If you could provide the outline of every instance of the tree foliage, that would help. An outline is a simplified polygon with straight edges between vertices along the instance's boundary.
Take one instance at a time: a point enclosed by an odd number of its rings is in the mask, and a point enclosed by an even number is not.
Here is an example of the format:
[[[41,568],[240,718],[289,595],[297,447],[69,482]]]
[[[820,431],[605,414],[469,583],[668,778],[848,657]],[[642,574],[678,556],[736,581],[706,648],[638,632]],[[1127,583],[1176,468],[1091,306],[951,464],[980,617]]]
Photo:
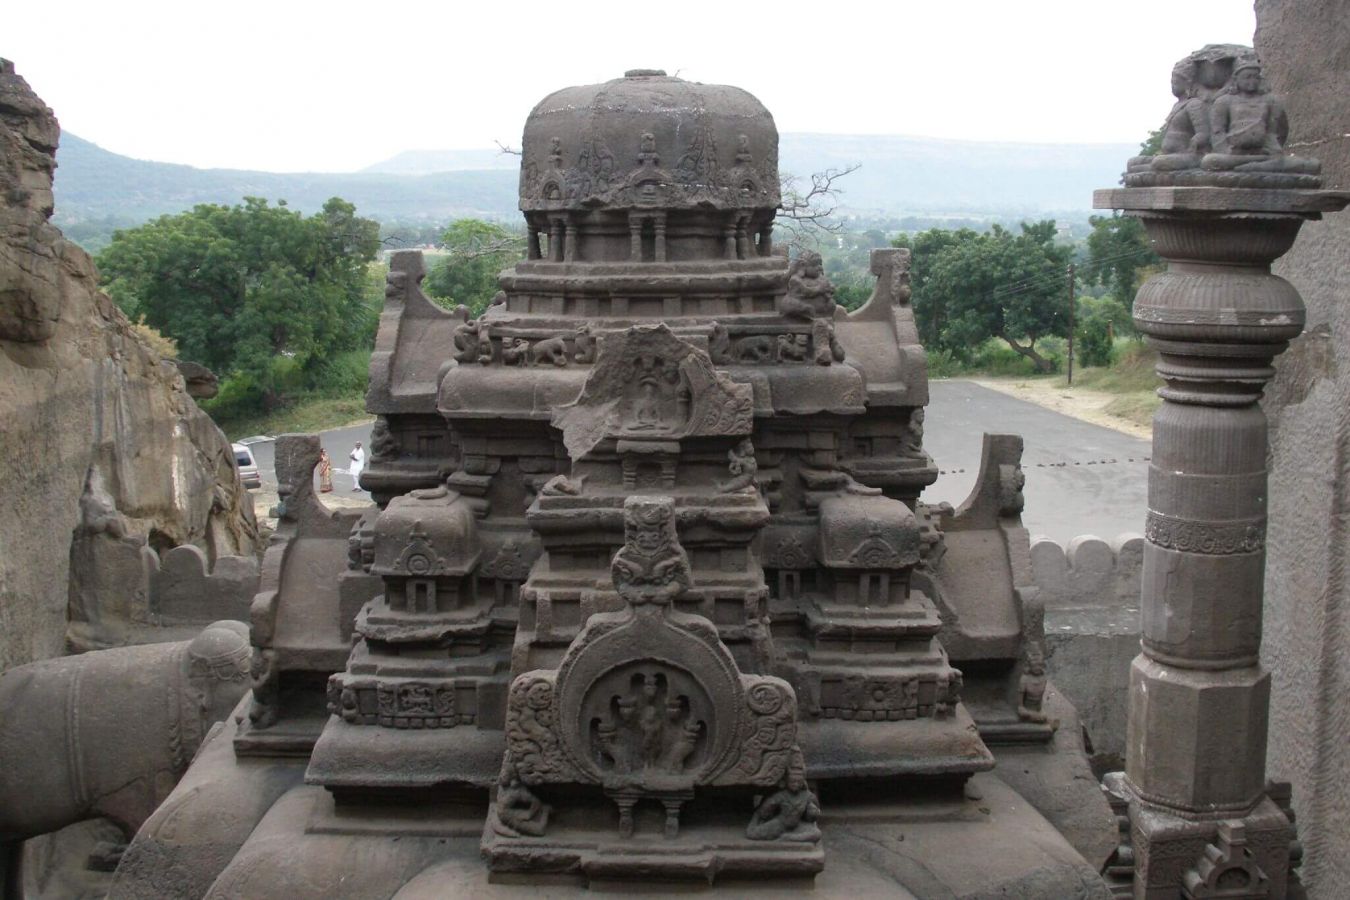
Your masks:
[[[118,232],[96,260],[106,290],[132,319],[142,320],[177,343],[181,357],[201,363],[228,377],[238,377],[263,394],[269,407],[280,400],[281,389],[318,370],[330,355],[361,346],[373,336],[374,314],[366,302],[366,267],[379,250],[378,223],[356,216],[354,205],[332,197],[318,214],[308,216],[252,196],[239,206],[199,205],[189,212],[165,216],[137,228]]]
[[[475,219],[460,219],[451,223],[440,237],[446,253],[438,264],[434,264],[424,283],[427,294],[446,306],[466,305],[475,316],[487,306],[498,289],[498,274],[520,256],[524,247],[524,236],[499,224]]]
[[[1109,216],[1092,216],[1089,220],[1092,230],[1087,239],[1088,258],[1081,272],[1085,282],[1089,284],[1099,284],[1108,288],[1112,297],[1128,309],[1132,304],[1135,293],[1145,277],[1160,267],[1161,261],[1152,248],[1140,220],[1117,213]]]
[[[1052,371],[1053,363],[1036,351],[1036,342],[1049,335],[1067,336],[1069,324],[1065,271],[1073,250],[1056,242],[1056,226],[1053,220],[1022,224],[1018,233],[996,225],[986,232],[934,229],[898,238],[894,245],[910,248],[914,307],[922,340],[930,349],[945,350],[962,359],[968,359],[973,350],[991,338],[999,338],[1042,371]]]

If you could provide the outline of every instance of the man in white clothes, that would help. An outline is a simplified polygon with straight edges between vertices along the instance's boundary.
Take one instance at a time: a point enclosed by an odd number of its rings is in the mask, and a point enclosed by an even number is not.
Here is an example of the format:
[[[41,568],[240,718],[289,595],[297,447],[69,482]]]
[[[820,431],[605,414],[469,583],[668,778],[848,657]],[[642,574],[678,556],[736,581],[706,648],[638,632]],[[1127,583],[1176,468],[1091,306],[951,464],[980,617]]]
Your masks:
[[[351,462],[350,473],[353,479],[353,491],[361,491],[359,479],[364,467],[365,455],[361,442],[357,441],[354,448],[349,455]]]

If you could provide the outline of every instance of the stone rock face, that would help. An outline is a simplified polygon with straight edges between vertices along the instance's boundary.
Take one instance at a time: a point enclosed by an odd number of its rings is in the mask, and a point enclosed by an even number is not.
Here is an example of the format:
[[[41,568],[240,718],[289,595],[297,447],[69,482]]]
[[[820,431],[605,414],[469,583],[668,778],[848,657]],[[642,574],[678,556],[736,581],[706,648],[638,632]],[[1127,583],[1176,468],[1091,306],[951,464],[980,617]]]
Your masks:
[[[1307,307],[1307,329],[1279,360],[1264,403],[1271,430],[1270,495],[1263,659],[1272,673],[1268,766],[1271,777],[1292,781],[1298,830],[1307,854],[1302,875],[1312,897],[1338,897],[1350,880],[1350,835],[1342,820],[1350,801],[1350,757],[1343,751],[1350,736],[1350,662],[1343,649],[1350,643],[1350,592],[1346,564],[1349,550],[1344,511],[1350,492],[1350,366],[1350,310],[1346,303],[1350,272],[1350,217],[1343,213],[1305,224],[1295,245],[1274,270],[1297,285]],[[1256,0],[1256,44],[1273,87],[1285,97],[1292,126],[1288,145],[1320,159],[1325,187],[1350,189],[1350,114],[1342,88],[1350,74],[1350,2],[1338,0],[1309,4]]]
[[[0,63],[0,343],[0,509],[5,510],[0,533],[0,669],[59,654],[63,648],[72,560],[99,558],[96,551],[72,553],[72,533],[101,534],[111,541],[141,541],[161,552],[181,544],[197,544],[211,557],[253,554],[258,535],[250,497],[240,485],[228,440],[190,398],[178,369],[139,341],[123,313],[98,288],[92,260],[48,222],[53,206],[51,183],[60,128],[52,114],[7,61]]]

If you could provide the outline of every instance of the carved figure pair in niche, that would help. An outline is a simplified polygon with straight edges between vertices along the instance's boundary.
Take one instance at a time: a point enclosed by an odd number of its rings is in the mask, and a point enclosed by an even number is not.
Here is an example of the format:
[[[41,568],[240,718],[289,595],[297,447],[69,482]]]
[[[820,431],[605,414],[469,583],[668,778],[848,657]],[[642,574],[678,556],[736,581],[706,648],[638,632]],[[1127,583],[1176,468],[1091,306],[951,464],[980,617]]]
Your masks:
[[[1178,62],[1172,72],[1172,91],[1177,100],[1163,125],[1159,153],[1129,160],[1125,180],[1128,185],[1221,183],[1232,186],[1273,187],[1317,187],[1320,164],[1315,160],[1294,156],[1287,151],[1288,120],[1282,103],[1263,85],[1259,60],[1252,49],[1230,45],[1210,45]]]

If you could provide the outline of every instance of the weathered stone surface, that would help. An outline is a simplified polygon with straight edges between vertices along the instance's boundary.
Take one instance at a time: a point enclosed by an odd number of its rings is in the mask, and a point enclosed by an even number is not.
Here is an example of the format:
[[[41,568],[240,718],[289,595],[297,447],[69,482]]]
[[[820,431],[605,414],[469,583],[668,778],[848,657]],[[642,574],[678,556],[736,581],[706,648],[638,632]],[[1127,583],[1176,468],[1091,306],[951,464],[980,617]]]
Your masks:
[[[218,377],[210,370],[198,363],[182,360],[172,360],[183,377],[188,394],[195,399],[209,399],[214,397],[218,394],[219,382]]]
[[[177,369],[143,344],[111,300],[98,290],[91,259],[47,222],[52,210],[51,179],[59,130],[55,118],[6,61],[0,71],[0,185],[4,193],[0,216],[0,485],[0,547],[0,668],[56,655],[64,648],[69,583],[74,563],[79,606],[123,603],[100,567],[104,551],[88,544],[72,549],[72,534],[122,529],[110,539],[124,548],[139,540],[160,551],[182,544],[201,546],[210,557],[253,554],[257,535],[250,496],[241,488],[229,442],[189,396]],[[94,504],[80,502],[95,472],[100,499]]]
[[[0,816],[0,840],[22,839],[50,832],[86,818],[103,816],[117,823],[129,837],[169,794],[211,728],[234,708],[248,689],[249,648],[243,623],[224,621],[212,624],[190,641],[111,649],[17,666],[0,675]]]
[[[1307,330],[1280,359],[1263,405],[1271,423],[1270,496],[1263,661],[1272,671],[1271,718],[1268,764],[1272,776],[1292,782],[1299,834],[1305,848],[1304,879],[1311,897],[1337,897],[1350,882],[1350,832],[1343,825],[1350,804],[1350,655],[1350,582],[1347,577],[1344,511],[1350,499],[1350,365],[1346,365],[1350,346],[1350,217],[1342,213],[1305,225],[1291,251],[1274,268],[1297,285],[1307,305]],[[1295,152],[1318,156],[1327,188],[1350,190],[1350,112],[1339,89],[1350,77],[1350,3],[1341,0],[1307,4],[1256,0],[1256,44],[1272,86],[1285,97],[1291,121],[1289,145]]]

